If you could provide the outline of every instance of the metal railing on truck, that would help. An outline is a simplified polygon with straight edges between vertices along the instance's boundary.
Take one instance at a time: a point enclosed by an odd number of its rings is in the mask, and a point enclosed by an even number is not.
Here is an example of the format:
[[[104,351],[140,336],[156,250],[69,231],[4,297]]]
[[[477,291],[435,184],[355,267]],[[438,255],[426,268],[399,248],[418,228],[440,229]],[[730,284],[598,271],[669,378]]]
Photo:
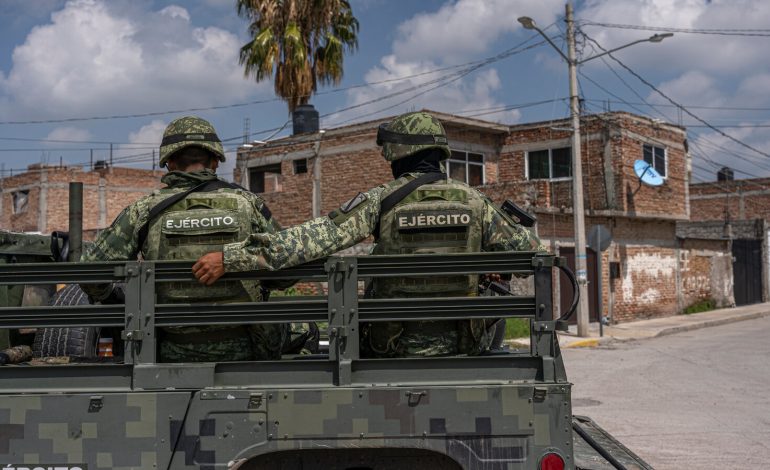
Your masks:
[[[192,281],[191,262],[151,262],[26,264],[0,265],[0,285],[124,282],[126,304],[0,308],[0,328],[63,327],[114,327],[122,329],[126,352],[123,364],[73,364],[45,367],[0,367],[0,391],[16,390],[191,389],[232,386],[257,387],[285,386],[308,387],[374,385],[444,384],[537,382],[562,383],[567,381],[556,338],[552,290],[554,268],[560,259],[546,254],[530,252],[503,252],[476,254],[335,257],[276,272],[259,271],[225,274],[225,279],[256,280],[286,279],[328,281],[327,297],[260,303],[235,303],[155,304],[155,283]],[[157,327],[205,325],[238,325],[262,323],[319,322],[328,321],[329,355],[287,360],[210,363],[157,363]],[[479,356],[377,359],[360,358],[359,349],[360,324],[370,322],[513,318],[529,319],[531,328],[529,351],[492,353]],[[359,279],[380,277],[482,274],[490,273],[534,276],[534,296],[493,296],[434,298],[359,298]]]

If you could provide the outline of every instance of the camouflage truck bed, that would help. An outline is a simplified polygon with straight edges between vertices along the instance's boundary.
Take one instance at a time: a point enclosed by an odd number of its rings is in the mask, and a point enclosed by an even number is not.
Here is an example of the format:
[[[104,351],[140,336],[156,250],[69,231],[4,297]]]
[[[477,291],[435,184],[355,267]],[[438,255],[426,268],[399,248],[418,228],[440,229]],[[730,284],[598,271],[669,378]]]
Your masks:
[[[433,468],[488,469],[490,459],[507,468],[532,468],[526,464],[538,458],[545,444],[568,438],[570,434],[552,427],[549,418],[554,411],[569,414],[568,387],[562,386],[542,402],[534,403],[526,396],[532,389],[526,386],[429,387],[411,388],[395,387],[320,389],[207,389],[195,392],[162,391],[5,395],[0,406],[0,420],[6,424],[0,439],[0,462],[19,466],[37,464],[88,464],[88,468],[172,468],[176,469],[253,468],[280,469],[347,468],[378,455],[366,468],[405,468],[400,465],[417,458],[442,464]],[[327,452],[334,449],[345,450],[341,453]]]
[[[51,307],[7,307],[0,309],[0,328],[41,327],[121,327],[126,348],[123,362],[0,367],[0,464],[13,468],[163,469],[397,469],[532,469],[551,470],[584,468],[583,463],[604,464],[580,449],[581,465],[576,465],[570,390],[555,334],[551,288],[556,257],[531,253],[492,253],[471,255],[338,257],[277,273],[242,273],[228,276],[235,279],[303,279],[329,282],[328,297],[255,304],[155,304],[155,283],[191,280],[190,262],[147,262],[0,266],[0,284],[99,282],[125,282],[125,305],[79,305]],[[328,322],[329,355],[298,356],[277,361],[205,363],[157,363],[157,327],[258,322]],[[531,327],[531,348],[484,355],[396,359],[366,359],[359,356],[359,325],[364,322],[508,317],[529,319]],[[534,276],[535,292],[533,296],[387,299],[359,298],[358,279],[400,275],[423,276],[436,274],[509,273]]]

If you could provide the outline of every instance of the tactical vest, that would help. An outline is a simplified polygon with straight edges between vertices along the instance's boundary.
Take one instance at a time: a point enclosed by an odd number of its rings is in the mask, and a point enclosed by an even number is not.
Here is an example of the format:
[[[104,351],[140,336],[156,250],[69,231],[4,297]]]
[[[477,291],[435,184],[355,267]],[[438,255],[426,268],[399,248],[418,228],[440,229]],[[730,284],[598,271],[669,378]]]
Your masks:
[[[227,189],[221,189],[210,192],[195,192],[170,207],[156,218],[150,225],[146,241],[142,249],[145,260],[196,260],[204,254],[223,250],[225,244],[245,240],[252,230],[252,207],[249,201],[235,190]],[[256,286],[252,286],[240,281],[221,280],[211,286],[205,287],[197,282],[173,282],[157,284],[157,303],[215,302],[220,301],[234,302],[258,300]],[[174,193],[179,191],[160,191],[151,196],[150,207],[153,207]]]
[[[380,232],[373,254],[399,254],[464,253],[481,251],[483,228],[484,201],[478,192],[466,185],[458,182],[442,180],[419,187],[387,212],[380,215]],[[373,294],[378,297],[416,297],[476,295],[478,288],[478,275],[381,278],[373,280]]]

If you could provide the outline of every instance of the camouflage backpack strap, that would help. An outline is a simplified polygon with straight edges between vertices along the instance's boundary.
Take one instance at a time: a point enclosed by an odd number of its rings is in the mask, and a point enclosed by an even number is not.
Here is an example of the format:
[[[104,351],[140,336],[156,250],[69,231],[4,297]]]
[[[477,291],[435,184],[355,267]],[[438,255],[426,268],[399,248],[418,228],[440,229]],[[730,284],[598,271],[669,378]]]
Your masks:
[[[380,205],[380,215],[384,214],[391,210],[400,202],[410,194],[421,186],[427,184],[447,178],[446,173],[436,172],[432,172],[423,174],[401,186],[383,199]],[[379,219],[373,233],[379,239],[380,229],[380,222]]]

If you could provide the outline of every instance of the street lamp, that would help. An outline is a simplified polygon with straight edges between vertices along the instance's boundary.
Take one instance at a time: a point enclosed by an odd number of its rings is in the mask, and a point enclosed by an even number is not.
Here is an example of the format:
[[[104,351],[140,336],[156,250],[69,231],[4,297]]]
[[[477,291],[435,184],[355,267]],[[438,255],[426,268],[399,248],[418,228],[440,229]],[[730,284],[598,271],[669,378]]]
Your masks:
[[[587,272],[584,209],[581,158],[579,110],[579,102],[576,69],[578,65],[627,47],[643,42],[659,43],[665,38],[673,36],[673,33],[656,34],[648,38],[635,41],[630,43],[601,53],[579,61],[576,57],[575,46],[575,33],[572,4],[567,2],[566,11],[568,54],[567,56],[536,24],[532,18],[524,16],[517,19],[525,29],[537,31],[559,54],[568,63],[569,71],[570,110],[572,137],[572,171],[573,183],[572,188],[574,229],[575,233],[575,256],[576,276],[578,281],[580,298],[577,321],[578,327],[578,336],[584,337],[588,336],[588,309]]]

